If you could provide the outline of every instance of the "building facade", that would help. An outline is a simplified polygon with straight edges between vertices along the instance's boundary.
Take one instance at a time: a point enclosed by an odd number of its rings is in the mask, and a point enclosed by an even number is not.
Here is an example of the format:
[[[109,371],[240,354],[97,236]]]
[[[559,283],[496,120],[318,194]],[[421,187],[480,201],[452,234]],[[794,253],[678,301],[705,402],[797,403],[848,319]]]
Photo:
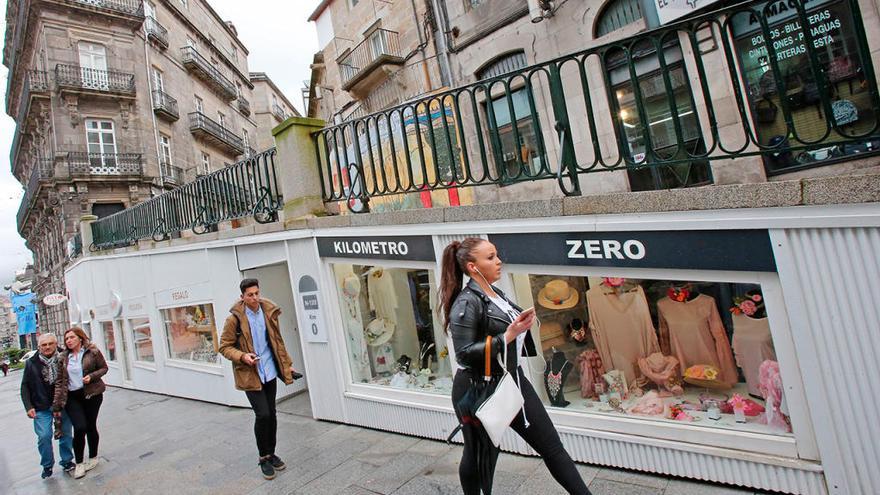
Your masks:
[[[292,116],[300,116],[298,111],[268,76],[265,72],[250,72],[250,79],[254,86],[253,93],[254,98],[253,107],[254,118],[259,128],[264,129],[271,129]],[[256,147],[257,151],[263,151],[274,146],[274,140],[270,132],[262,132],[257,136]]]
[[[105,217],[252,154],[261,138],[264,145],[272,127],[259,123],[249,104],[254,98],[254,85],[250,80],[246,48],[238,37],[234,25],[223,21],[205,0],[138,1],[134,0],[68,1],[23,0],[8,2],[4,62],[9,69],[7,113],[16,119],[17,126],[10,157],[13,173],[26,189],[17,217],[18,230],[33,253],[37,276],[33,290],[40,296],[66,293],[62,269],[84,248],[75,233],[81,216]],[[45,329],[58,332],[67,325],[67,306],[40,307]]]

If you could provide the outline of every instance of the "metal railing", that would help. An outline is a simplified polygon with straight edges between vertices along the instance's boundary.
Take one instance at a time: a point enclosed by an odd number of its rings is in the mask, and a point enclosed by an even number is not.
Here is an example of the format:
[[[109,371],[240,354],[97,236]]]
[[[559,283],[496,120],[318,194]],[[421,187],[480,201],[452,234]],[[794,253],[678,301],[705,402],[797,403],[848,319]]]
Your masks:
[[[75,259],[82,255],[82,240],[81,233],[77,232],[70,240],[68,251],[69,249],[68,257],[71,261]]]
[[[182,57],[182,61],[185,66],[192,70],[210,84],[223,96],[229,100],[234,99],[237,95],[237,91],[235,85],[218,70],[211,62],[206,59],[193,47],[189,46],[181,47]]]
[[[580,182],[590,173],[621,170],[673,173],[682,167],[703,166],[711,182],[711,161],[753,157],[764,162],[769,175],[808,166],[811,157],[833,153],[827,149],[870,151],[880,148],[880,98],[857,0],[840,0],[853,14],[840,13],[840,22],[852,30],[849,72],[827,70],[828,53],[814,24],[820,16],[810,15],[799,2],[781,22],[772,2],[746,2],[629,37],[426,97],[324,129],[313,134],[324,201],[345,201],[353,211],[367,211],[369,198],[480,185],[503,185],[518,181],[555,180],[565,195],[580,195]],[[805,62],[796,64],[798,81],[789,83],[778,62],[791,53],[779,51],[787,41],[785,28]],[[741,59],[763,50],[767,55],[759,69],[764,76],[740,72]],[[840,112],[842,92],[861,103],[857,117]],[[751,53],[743,45],[757,42]],[[800,123],[810,115],[809,129]]]
[[[243,138],[211,119],[201,112],[193,112],[189,114],[191,132],[196,133],[202,133],[207,137],[229,148],[237,154],[243,153],[246,149]]]
[[[384,61],[391,62],[402,62],[403,59],[400,48],[398,32],[382,29],[378,29],[370,34],[349,53],[339,64],[341,71],[343,89],[349,89],[361,75]]]
[[[90,249],[104,249],[129,245],[141,239],[165,240],[173,233],[190,230],[197,234],[209,231],[219,222],[251,216],[259,223],[268,223],[276,220],[283,203],[274,163],[275,149],[273,148],[253,157],[209,174],[171,191],[166,192],[127,209],[96,221],[92,225],[94,244]]]
[[[160,90],[154,90],[152,96],[153,110],[157,113],[163,114],[169,118],[176,120],[179,118],[178,105],[176,99],[175,99],[166,93]]]
[[[112,93],[135,94],[134,74],[111,70],[101,70],[84,67],[78,65],[58,64],[55,68],[55,79],[59,87]]]
[[[79,152],[68,152],[67,157],[68,170],[71,176],[112,176],[116,175],[139,176],[143,175],[142,153],[101,153]]]
[[[271,107],[271,113],[280,121],[286,120],[287,116],[285,111],[280,105],[273,103]]]
[[[143,2],[136,0],[70,0],[74,3],[83,5],[89,7],[116,13],[132,15],[138,17],[144,17],[144,11]]]
[[[160,164],[160,171],[164,182],[179,185],[183,184],[185,182],[184,177],[184,171],[182,167],[175,166],[168,162],[163,160]]]
[[[144,27],[145,31],[148,37],[164,48],[169,47],[168,34],[167,29],[152,16],[148,16],[145,18]]]
[[[251,109],[249,101],[242,96],[240,94],[237,99],[237,103],[239,111],[246,115],[251,115]]]
[[[54,177],[54,162],[49,159],[44,159],[39,157],[34,160],[32,168],[31,175],[25,188],[25,192],[19,207],[16,218],[18,231],[21,232],[23,226],[26,220],[33,203],[38,194],[42,181],[50,179]]]

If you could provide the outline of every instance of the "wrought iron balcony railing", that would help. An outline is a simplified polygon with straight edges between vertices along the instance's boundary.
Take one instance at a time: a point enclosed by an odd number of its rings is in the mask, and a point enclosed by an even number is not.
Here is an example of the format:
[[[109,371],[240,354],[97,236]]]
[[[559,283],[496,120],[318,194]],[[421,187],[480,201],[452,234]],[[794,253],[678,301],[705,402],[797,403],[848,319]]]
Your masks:
[[[277,120],[281,121],[286,120],[287,116],[285,111],[280,105],[273,103],[271,107],[271,113]]]
[[[178,107],[177,100],[161,90],[154,90],[152,94],[152,99],[153,109],[156,114],[157,115],[171,121],[175,121],[179,119]]]
[[[274,164],[275,149],[270,149],[255,156],[209,174],[122,211],[98,220],[92,224],[94,244],[90,249],[105,249],[129,245],[141,239],[165,240],[173,233],[190,230],[197,234],[202,234],[212,229],[218,222],[251,216],[259,223],[269,223],[277,220],[283,202]]]
[[[219,69],[201,55],[194,47],[186,46],[181,49],[182,53],[182,61],[185,67],[199,77],[205,82],[222,97],[229,101],[235,99],[237,95],[237,89],[234,84],[219,71]]]
[[[168,30],[152,16],[146,16],[144,24],[144,28],[148,38],[157,44],[163,49],[167,49],[169,45],[168,38]]]
[[[762,162],[769,176],[802,169],[826,159],[844,160],[880,151],[880,96],[858,0],[841,0],[834,22],[848,27],[847,54],[829,62],[830,42],[814,24],[826,17],[796,1],[783,17],[773,2],[750,1],[684,19],[654,30],[502,74],[322,129],[314,134],[324,201],[347,203],[352,210],[367,211],[369,198],[482,185],[503,185],[519,181],[555,180],[565,195],[581,195],[581,182],[595,172],[624,171],[633,179],[645,174],[679,180],[677,187],[712,182],[711,162],[726,161],[733,167],[739,159]],[[689,183],[690,172],[699,168],[704,176]]]
[[[142,153],[100,153],[78,152],[68,152],[67,161],[70,177],[79,176],[143,176]]]
[[[67,3],[100,11],[105,11],[109,13],[125,15],[143,19],[144,15],[144,10],[143,3],[139,0],[66,0]]]
[[[399,36],[397,32],[384,29],[377,29],[353,49],[339,64],[342,74],[342,88],[347,91],[351,89],[372,70],[385,63],[402,64],[404,60],[399,43]]]
[[[43,182],[54,177],[54,162],[46,159],[38,158],[34,160],[31,175],[25,188],[25,192],[16,217],[18,231],[21,232],[32,207],[34,201],[38,195]]]
[[[243,97],[244,96],[239,95],[237,100],[237,104],[239,111],[245,115],[249,116],[251,113],[251,109],[249,101]]]
[[[61,90],[85,91],[121,95],[135,95],[135,87],[134,74],[111,70],[101,70],[84,67],[77,65],[58,64],[55,68],[55,80]]]
[[[235,155],[239,155],[245,152],[245,145],[243,139],[233,132],[208,117],[200,112],[193,112],[189,114],[190,124],[190,131],[196,136]]]
[[[184,184],[184,171],[182,167],[175,166],[165,160],[160,163],[160,171],[164,182],[168,184],[179,185]]]

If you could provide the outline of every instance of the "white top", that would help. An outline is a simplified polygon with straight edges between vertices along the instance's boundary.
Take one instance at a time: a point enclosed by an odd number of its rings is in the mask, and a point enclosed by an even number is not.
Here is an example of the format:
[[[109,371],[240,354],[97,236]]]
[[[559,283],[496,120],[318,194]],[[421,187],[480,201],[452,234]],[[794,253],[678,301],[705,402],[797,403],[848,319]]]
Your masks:
[[[510,318],[511,322],[519,316],[520,312],[513,308],[503,297],[497,296],[489,296],[489,299]],[[526,332],[523,332],[516,337],[516,354],[517,364],[519,364],[519,360],[522,353]]]
[[[84,387],[83,379],[82,358],[84,354],[84,350],[82,347],[79,352],[75,354],[71,353],[67,362],[68,384],[69,391],[73,391],[81,389]]]

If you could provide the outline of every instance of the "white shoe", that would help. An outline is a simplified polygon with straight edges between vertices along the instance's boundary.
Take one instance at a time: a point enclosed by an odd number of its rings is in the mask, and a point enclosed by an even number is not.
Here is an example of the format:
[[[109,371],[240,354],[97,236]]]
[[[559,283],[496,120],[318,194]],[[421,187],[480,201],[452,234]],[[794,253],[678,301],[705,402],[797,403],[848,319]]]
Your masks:
[[[85,464],[79,463],[81,464],[77,464],[74,470],[73,476],[76,480],[77,479],[84,477],[86,472]]]
[[[84,468],[86,472],[90,471],[98,465],[98,458],[96,457],[94,458],[89,458],[84,464]]]

